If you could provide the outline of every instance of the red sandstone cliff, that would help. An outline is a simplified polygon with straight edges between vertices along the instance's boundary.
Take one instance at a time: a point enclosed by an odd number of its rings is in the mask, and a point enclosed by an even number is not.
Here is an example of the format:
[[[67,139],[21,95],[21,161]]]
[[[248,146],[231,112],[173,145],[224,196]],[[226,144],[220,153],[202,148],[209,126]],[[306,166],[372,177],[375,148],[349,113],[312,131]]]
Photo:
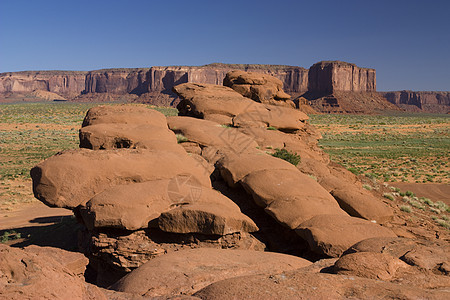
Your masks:
[[[11,93],[21,93],[32,92],[36,90],[42,90],[52,92],[70,98],[79,95],[85,88],[86,74],[89,72],[69,71],[26,71],[22,72],[16,72],[0,73],[0,94]]]
[[[74,97],[80,94],[97,93],[126,94],[134,94],[138,95],[155,92],[166,92],[171,94],[172,87],[181,83],[189,82],[221,84],[227,72],[237,69],[269,74],[278,78],[283,82],[285,90],[292,93],[301,93],[307,91],[308,70],[300,67],[269,65],[242,65],[212,64],[198,67],[161,67],[126,69],[109,69],[86,72],[62,71],[32,71],[4,73],[0,74],[0,93],[15,92],[32,92],[36,90],[43,90],[70,97]]]
[[[222,64],[218,63],[202,66],[180,66],[122,69],[108,69],[85,72],[71,71],[33,71],[0,73],[0,100],[10,94],[30,94],[34,91],[41,90],[55,93],[69,99],[75,98],[79,101],[111,101],[116,100],[145,102],[157,105],[173,105],[176,97],[172,91],[173,86],[187,82],[221,84],[227,72],[234,70],[241,70],[269,74],[281,80],[283,84],[283,89],[290,95],[297,96],[302,95],[312,103],[315,108],[325,112],[360,112],[359,108],[353,111],[345,107],[351,107],[350,102],[359,101],[353,107],[376,107],[380,110],[396,107],[383,102],[382,96],[373,94],[376,90],[376,70],[367,68],[362,68],[350,63],[335,61],[323,61],[315,64],[308,69],[294,66],[237,64]],[[398,105],[409,110],[413,108],[436,112],[447,112],[450,105],[450,92],[415,92],[404,91],[382,93],[381,95],[388,98],[391,103]]]
[[[410,111],[416,110],[420,109],[424,111],[438,113],[450,113],[450,92],[416,91],[394,91],[392,92],[379,92],[384,97],[390,102],[398,106]]]
[[[148,82],[148,75],[149,69],[110,69],[91,71],[86,74],[85,83],[83,93],[100,93],[123,94],[141,94],[147,92]]]
[[[337,91],[371,92],[376,91],[376,72],[374,69],[364,68],[360,68],[353,64],[339,61],[325,61],[314,64],[309,70],[308,90],[313,93],[317,93],[330,94]]]

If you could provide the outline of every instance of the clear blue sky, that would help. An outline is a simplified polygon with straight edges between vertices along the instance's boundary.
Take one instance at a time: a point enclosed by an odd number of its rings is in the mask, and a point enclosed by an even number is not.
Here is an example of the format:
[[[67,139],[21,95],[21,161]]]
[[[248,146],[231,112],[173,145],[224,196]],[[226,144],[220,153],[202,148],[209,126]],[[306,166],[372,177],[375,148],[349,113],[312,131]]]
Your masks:
[[[377,69],[377,90],[450,90],[450,1],[383,0],[373,1],[360,0],[300,1],[291,0],[260,1],[202,1],[174,0],[170,1],[134,0],[0,0],[0,72],[27,70],[88,70],[117,67],[147,67],[157,65],[200,65],[216,62],[296,65],[307,68],[319,60],[342,60]]]

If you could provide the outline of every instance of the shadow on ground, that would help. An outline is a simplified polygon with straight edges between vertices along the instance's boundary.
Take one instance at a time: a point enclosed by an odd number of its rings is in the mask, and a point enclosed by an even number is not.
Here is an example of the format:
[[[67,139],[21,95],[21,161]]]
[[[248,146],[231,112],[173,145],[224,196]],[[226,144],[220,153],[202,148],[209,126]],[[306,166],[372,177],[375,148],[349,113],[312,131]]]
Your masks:
[[[54,247],[70,251],[78,251],[78,233],[81,229],[81,225],[78,224],[74,216],[53,216],[49,217],[39,217],[29,221],[31,223],[35,223],[40,225],[6,229],[8,230],[0,230],[0,236],[10,236],[3,242],[6,244],[13,247],[25,247],[31,245]]]

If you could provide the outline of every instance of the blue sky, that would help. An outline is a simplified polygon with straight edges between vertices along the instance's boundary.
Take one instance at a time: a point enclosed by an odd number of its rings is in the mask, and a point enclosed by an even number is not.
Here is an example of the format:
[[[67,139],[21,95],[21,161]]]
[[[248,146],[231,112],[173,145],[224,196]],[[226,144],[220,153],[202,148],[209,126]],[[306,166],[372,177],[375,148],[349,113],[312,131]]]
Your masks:
[[[27,70],[87,70],[118,67],[148,67],[156,65],[202,65],[214,62],[235,63],[279,64],[302,66],[306,68],[321,60],[341,60],[377,69],[377,90],[450,90],[450,1],[382,0],[376,1],[354,0],[312,1],[244,1],[213,1],[91,0],[0,0],[0,72]]]

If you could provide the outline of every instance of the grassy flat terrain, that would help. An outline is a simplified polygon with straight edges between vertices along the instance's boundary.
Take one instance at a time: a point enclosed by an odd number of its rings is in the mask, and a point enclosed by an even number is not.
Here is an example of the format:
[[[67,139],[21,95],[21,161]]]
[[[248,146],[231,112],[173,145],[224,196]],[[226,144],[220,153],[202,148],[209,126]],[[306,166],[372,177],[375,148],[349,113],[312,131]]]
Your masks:
[[[368,177],[380,179],[386,182],[449,183],[450,173],[450,115],[414,114],[399,114],[397,115],[371,116],[347,115],[311,115],[311,123],[319,129],[324,138],[320,141],[321,147],[330,155],[331,159],[343,165],[356,174],[364,174]]]

